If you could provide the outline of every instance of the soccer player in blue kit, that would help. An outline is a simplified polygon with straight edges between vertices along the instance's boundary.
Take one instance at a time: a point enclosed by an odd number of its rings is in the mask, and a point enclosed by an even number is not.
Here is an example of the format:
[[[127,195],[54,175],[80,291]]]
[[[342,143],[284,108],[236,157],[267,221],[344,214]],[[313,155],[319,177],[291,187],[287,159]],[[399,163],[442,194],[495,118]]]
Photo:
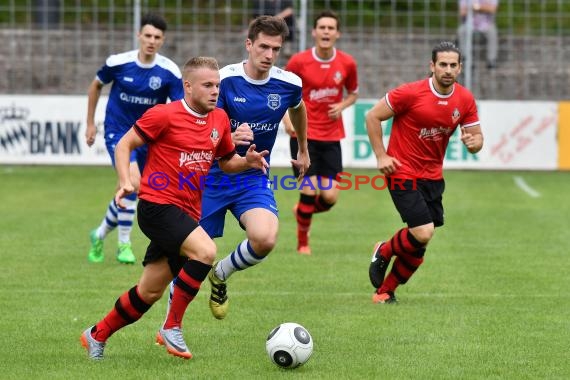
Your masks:
[[[299,154],[292,162],[303,175],[310,165],[306,136],[307,122],[306,110],[302,97],[302,81],[297,75],[274,66],[283,43],[289,31],[284,19],[274,16],[259,16],[250,23],[246,40],[247,60],[221,68],[221,81],[218,105],[228,113],[233,131],[232,136],[239,153],[243,156],[250,144],[255,144],[258,150],[272,150],[283,115],[288,111],[295,131],[301,135]],[[267,186],[261,186],[263,173],[254,169],[235,175],[224,174],[215,163],[210,170],[211,184],[207,183],[203,196],[202,215],[200,224],[212,238],[223,236],[225,212],[230,210],[246,233],[246,239],[239,243],[234,251],[214,265],[208,276],[212,287],[209,303],[212,314],[218,319],[223,319],[228,312],[227,281],[233,273],[249,268],[262,262],[276,245],[278,230],[278,211],[270,181],[266,180]],[[223,185],[229,178],[231,186]],[[265,158],[270,164],[270,156]]]
[[[112,82],[106,109],[104,124],[105,143],[113,165],[115,166],[114,150],[119,140],[148,109],[158,104],[183,98],[183,89],[180,69],[174,62],[157,53],[164,42],[164,34],[167,28],[166,22],[160,15],[148,14],[142,17],[140,30],[138,34],[139,49],[109,56],[88,88],[88,101],[86,143],[91,147],[95,141],[97,130],[94,119],[96,108],[103,86]],[[99,227],[90,232],[91,247],[87,256],[90,262],[102,262],[104,258],[103,242],[108,233],[118,226],[118,247],[116,258],[120,263],[131,264],[137,261],[132,251],[130,237],[135,214],[138,186],[146,158],[147,146],[143,146],[133,151],[130,158],[131,163],[130,168],[131,181],[136,186],[135,191],[124,199],[125,209],[118,208],[112,198]]]

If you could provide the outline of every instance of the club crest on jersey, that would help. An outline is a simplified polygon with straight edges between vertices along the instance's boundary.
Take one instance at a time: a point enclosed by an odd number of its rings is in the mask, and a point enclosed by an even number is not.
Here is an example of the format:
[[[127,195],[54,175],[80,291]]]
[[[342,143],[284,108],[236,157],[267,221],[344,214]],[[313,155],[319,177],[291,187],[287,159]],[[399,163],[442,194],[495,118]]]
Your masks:
[[[340,84],[343,78],[342,77],[342,73],[341,75],[340,71],[336,71],[333,76],[333,79],[334,81],[337,85]]]
[[[268,107],[273,110],[277,110],[281,105],[281,96],[278,94],[269,94],[267,98],[268,102],[267,103]]]
[[[452,116],[452,122],[455,124],[458,120],[460,117],[460,113],[458,109],[456,107],[453,112],[451,118]]]
[[[214,128],[211,133],[210,138],[214,146],[215,148],[219,142],[220,139],[219,132]]]
[[[152,76],[149,80],[149,86],[151,89],[156,90],[161,87],[161,78],[156,76]]]

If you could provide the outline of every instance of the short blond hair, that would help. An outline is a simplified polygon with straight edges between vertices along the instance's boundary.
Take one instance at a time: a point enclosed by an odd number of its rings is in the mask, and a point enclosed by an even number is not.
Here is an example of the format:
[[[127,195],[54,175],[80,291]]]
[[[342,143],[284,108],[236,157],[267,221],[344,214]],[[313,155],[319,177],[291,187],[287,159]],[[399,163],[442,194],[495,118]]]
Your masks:
[[[212,57],[193,57],[188,60],[185,64],[183,68],[183,73],[185,78],[192,72],[200,68],[206,68],[217,71],[219,70],[219,66],[217,60]]]

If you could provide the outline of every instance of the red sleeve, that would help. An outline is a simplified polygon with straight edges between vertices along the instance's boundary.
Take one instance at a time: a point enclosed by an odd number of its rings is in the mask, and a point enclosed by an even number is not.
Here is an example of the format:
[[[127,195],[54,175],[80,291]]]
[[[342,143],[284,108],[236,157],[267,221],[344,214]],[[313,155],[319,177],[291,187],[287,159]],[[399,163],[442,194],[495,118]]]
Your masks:
[[[154,141],[162,132],[169,122],[168,114],[165,104],[159,104],[146,111],[135,123],[135,130],[143,140],[147,143]]]
[[[355,93],[358,89],[358,82],[357,65],[355,60],[354,59],[350,59],[348,67],[348,72],[347,79],[345,85],[346,90],[350,93]]]
[[[410,103],[415,97],[414,92],[411,88],[410,84],[406,83],[394,89],[389,91],[386,95],[386,99],[388,104],[395,114],[405,111],[408,107]]]
[[[480,124],[476,104],[473,98],[472,98],[468,108],[467,114],[461,124],[463,126],[468,127]]]
[[[219,119],[217,123],[221,131],[220,143],[217,145],[215,155],[216,159],[225,158],[229,156],[228,158],[231,158],[230,153],[232,156],[235,151],[235,146],[232,140],[231,135],[231,131],[229,119],[225,111],[221,109],[216,109],[219,110]]]

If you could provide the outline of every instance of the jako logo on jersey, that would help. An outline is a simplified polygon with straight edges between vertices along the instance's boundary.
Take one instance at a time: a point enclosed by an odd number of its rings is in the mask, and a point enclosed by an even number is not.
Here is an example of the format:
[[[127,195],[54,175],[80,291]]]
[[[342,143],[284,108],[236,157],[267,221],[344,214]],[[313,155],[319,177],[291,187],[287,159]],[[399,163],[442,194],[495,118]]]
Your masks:
[[[156,76],[152,76],[149,80],[149,86],[151,89],[156,90],[161,87],[161,78]]]
[[[212,142],[214,146],[215,147],[216,147],[218,143],[220,138],[219,137],[219,132],[214,128],[211,133],[210,137]]]
[[[246,99],[242,97],[234,97],[234,102],[246,103]]]
[[[452,122],[455,124],[458,120],[460,117],[460,113],[458,109],[456,107],[452,114]]]
[[[267,104],[269,108],[273,110],[277,110],[280,107],[281,103],[281,96],[278,94],[269,94],[267,98],[268,100]]]

